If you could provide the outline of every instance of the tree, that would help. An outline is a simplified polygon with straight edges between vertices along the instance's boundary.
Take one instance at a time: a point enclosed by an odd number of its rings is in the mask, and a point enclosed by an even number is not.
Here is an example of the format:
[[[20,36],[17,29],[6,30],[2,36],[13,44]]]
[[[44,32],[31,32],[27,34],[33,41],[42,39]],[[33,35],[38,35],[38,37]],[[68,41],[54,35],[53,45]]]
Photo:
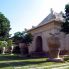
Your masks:
[[[17,32],[13,34],[15,35],[11,38],[13,38],[13,42],[16,42],[14,43],[18,45],[21,41],[22,42],[24,35],[25,34],[21,32]]]
[[[33,37],[31,33],[26,33],[24,36],[24,41],[22,41],[26,44],[28,44],[32,43]]]
[[[64,33],[64,45],[66,45],[66,35],[69,34],[69,4],[66,4],[65,7],[65,14],[63,15],[64,21],[61,26],[61,30],[60,31]],[[64,48],[65,53],[66,51],[65,46]]]
[[[10,35],[9,32],[11,28],[10,27],[10,21],[4,16],[5,15],[0,12],[0,47],[4,48],[3,49],[3,54],[5,54],[5,47],[7,47],[7,40],[8,40]]]
[[[11,54],[12,56],[13,48],[13,43],[12,39],[8,39],[10,40],[7,40],[7,47],[11,47]]]
[[[8,42],[7,46],[12,46],[13,42],[10,38],[8,41],[7,39],[7,44]]]
[[[32,34],[25,31],[23,32],[16,32],[13,37],[13,40],[15,43],[16,44],[19,46],[21,54],[21,56],[24,55],[28,55],[28,47],[31,42],[32,42],[33,38],[33,36],[31,35]]]
[[[16,32],[13,37],[13,41],[17,44],[19,43],[23,43],[27,44],[31,43],[33,38],[32,34],[24,31],[25,32]]]
[[[0,47],[2,47],[3,48],[2,53],[3,54],[5,54],[5,49],[7,46],[7,42],[5,41],[0,41]]]
[[[65,33],[65,34],[69,34],[69,4],[66,4],[65,7],[65,12],[64,16],[63,16],[65,20],[62,24],[61,27],[61,31]]]
[[[5,54],[6,48],[11,47],[11,55],[13,50],[13,49],[12,45],[13,47],[13,41],[10,39],[6,41],[0,41],[0,48],[4,49],[2,50],[2,54]]]
[[[5,15],[0,12],[0,40],[3,40],[1,41],[6,40],[8,39],[10,35],[9,34],[10,28],[11,30],[10,25],[10,21],[4,16]]]

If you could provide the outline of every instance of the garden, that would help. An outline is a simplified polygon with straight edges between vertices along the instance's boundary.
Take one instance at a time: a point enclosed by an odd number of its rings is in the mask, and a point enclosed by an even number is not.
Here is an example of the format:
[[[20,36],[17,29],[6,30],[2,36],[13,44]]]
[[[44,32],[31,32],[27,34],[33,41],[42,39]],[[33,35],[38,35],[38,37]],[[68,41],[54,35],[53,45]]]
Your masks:
[[[57,40],[57,38],[53,38],[49,39],[50,43],[49,41],[49,46],[50,48],[49,47],[50,55],[51,57],[33,57],[29,56],[28,47],[32,41],[33,40],[33,36],[29,33],[28,33],[26,29],[25,30],[24,32],[16,32],[12,38],[9,33],[9,32],[11,28],[10,27],[10,21],[3,15],[5,14],[0,13],[0,69],[69,69],[69,55],[64,55],[66,56],[63,55],[63,57],[61,57],[59,52],[57,52],[61,49],[57,46],[59,46],[59,44]],[[69,34],[69,4],[65,6],[65,14],[63,14],[64,19],[65,17],[65,22],[62,23],[60,32],[62,32],[66,35]],[[14,49],[13,48],[17,46],[20,47],[20,53],[13,53]],[[59,62],[57,61],[58,62],[54,61],[50,61],[47,59],[50,58],[52,60],[55,58],[56,58],[56,60],[60,58],[61,58],[64,60]],[[69,54],[69,52],[67,53]],[[53,41],[55,42],[52,42]],[[17,52],[17,49],[16,50]],[[55,51],[56,50],[58,51]]]
[[[25,57],[27,58],[19,57],[19,56],[15,54],[16,55],[4,54],[6,55],[0,54],[0,69],[51,69],[65,66],[69,66],[69,56],[65,57],[64,60],[66,61],[62,62],[51,62],[47,61],[47,58],[37,58]],[[66,69],[69,68],[69,67],[64,68]],[[62,67],[62,69],[63,69],[63,68]]]

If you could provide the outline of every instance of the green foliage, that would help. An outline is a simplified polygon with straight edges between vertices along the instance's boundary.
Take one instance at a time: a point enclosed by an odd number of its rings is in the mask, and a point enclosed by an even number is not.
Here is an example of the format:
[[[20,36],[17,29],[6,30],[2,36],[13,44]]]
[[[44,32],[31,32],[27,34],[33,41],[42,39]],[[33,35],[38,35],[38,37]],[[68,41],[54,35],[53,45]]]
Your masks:
[[[31,43],[32,43],[33,37],[31,33],[27,33],[24,37],[24,43],[28,44]]]
[[[69,34],[69,22],[67,21],[61,25],[61,27],[62,29],[60,30],[66,34]]]
[[[65,7],[65,15],[64,16],[65,22],[62,23],[61,27],[61,31],[65,33],[65,34],[69,34],[69,5],[68,3]]]
[[[2,47],[2,41],[0,41],[0,47]]]
[[[23,33],[21,32],[16,32],[14,35],[17,37],[23,37]]]
[[[69,13],[69,4],[66,4],[65,6],[65,10],[66,14]]]
[[[0,40],[5,40],[9,38],[10,25],[10,21],[4,16],[5,15],[0,12]]]
[[[5,41],[0,41],[0,47],[5,47],[12,46],[13,42],[10,38],[9,40]]]
[[[28,33],[24,31],[25,32],[16,32],[13,37],[13,41],[16,43],[24,43],[28,44],[32,42],[33,36],[32,37],[31,33]]]
[[[7,46],[12,46],[13,44],[13,42],[10,38],[7,42]]]
[[[13,37],[13,42],[15,42],[17,44],[21,42],[22,42],[24,34],[21,32],[16,32]]]
[[[5,41],[0,41],[0,47],[7,47],[7,42]]]

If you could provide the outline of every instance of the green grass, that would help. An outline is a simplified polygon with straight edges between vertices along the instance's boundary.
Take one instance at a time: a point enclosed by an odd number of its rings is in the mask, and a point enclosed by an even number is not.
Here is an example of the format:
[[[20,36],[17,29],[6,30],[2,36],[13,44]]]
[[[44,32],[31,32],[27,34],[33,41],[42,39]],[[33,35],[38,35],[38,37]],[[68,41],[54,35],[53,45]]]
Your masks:
[[[0,55],[0,69],[26,69],[33,67],[38,67],[47,66],[59,64],[63,64],[62,63],[52,62],[47,62],[47,58],[23,58],[16,55]],[[68,60],[69,59],[65,60],[68,61]],[[18,66],[19,68],[17,68]],[[68,58],[68,57],[67,56],[67,58]],[[28,67],[27,68],[27,66],[28,66]],[[22,68],[20,68],[20,67],[21,67]]]

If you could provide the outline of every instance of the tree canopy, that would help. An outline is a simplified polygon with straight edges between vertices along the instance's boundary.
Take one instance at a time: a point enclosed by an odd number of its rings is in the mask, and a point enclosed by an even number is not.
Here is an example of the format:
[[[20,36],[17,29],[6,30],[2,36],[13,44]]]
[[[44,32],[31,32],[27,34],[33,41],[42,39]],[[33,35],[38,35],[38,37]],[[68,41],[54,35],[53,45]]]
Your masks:
[[[7,42],[5,41],[0,41],[0,47],[7,47]]]
[[[5,15],[0,12],[0,40],[3,40],[1,41],[6,40],[9,38],[10,25],[10,21],[4,16]]]
[[[61,31],[65,33],[65,34],[69,34],[69,4],[66,4],[65,7],[65,13],[63,17],[64,17],[65,21],[65,22],[62,23],[61,27]]]
[[[25,32],[16,32],[13,37],[13,41],[17,44],[19,43],[23,43],[28,44],[32,42],[33,38],[34,37],[30,34],[32,33],[28,33],[24,31]]]
[[[7,46],[9,47],[13,45],[13,41],[10,39],[8,40],[7,41]]]

